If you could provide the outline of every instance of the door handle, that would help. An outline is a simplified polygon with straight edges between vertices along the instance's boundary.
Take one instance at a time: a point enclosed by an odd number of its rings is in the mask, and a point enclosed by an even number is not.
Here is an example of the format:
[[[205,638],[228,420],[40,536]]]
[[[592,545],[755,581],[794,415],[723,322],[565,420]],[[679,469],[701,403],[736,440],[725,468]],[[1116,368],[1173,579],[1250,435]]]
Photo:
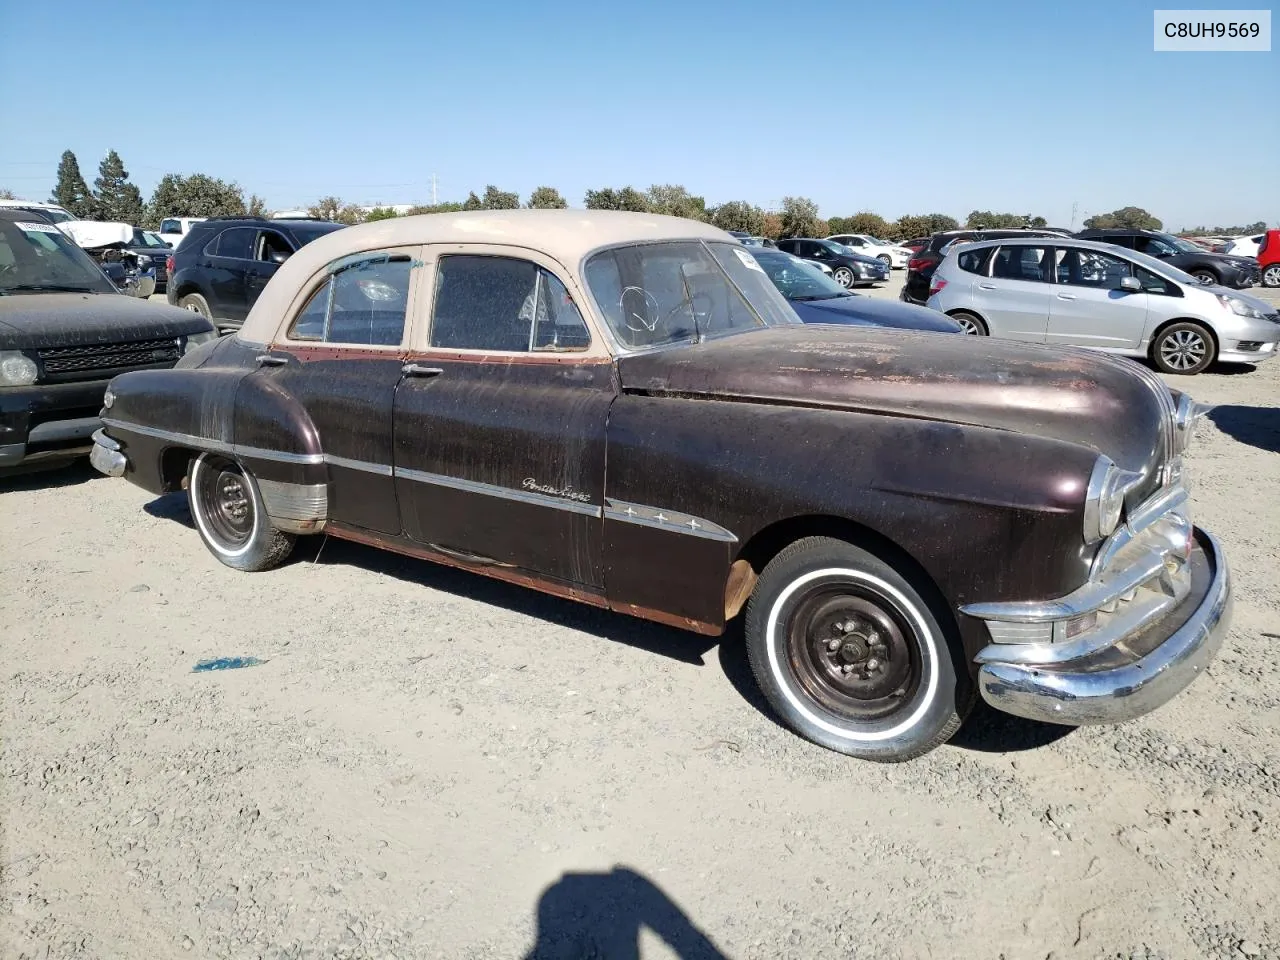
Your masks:
[[[415,363],[407,363],[402,366],[402,373],[408,376],[427,377],[427,378],[441,375],[444,371],[443,368],[423,366]]]
[[[1062,293],[1058,293],[1057,296],[1058,299],[1067,300],[1073,300],[1077,299],[1076,295],[1072,294]]]
[[[997,288],[995,284],[983,282],[978,284],[981,289],[991,290]]]
[[[256,363],[261,367],[277,367],[287,365],[288,361],[286,358],[266,354],[256,356]]]

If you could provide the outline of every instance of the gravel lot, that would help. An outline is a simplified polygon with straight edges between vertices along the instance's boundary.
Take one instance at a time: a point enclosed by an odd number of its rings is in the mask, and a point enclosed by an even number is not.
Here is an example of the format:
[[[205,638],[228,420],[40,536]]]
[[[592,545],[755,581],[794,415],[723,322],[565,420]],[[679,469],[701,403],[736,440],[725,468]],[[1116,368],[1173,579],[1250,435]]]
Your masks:
[[[217,564],[197,539],[182,495],[157,498],[84,467],[0,482],[0,619],[4,640],[0,953],[7,957],[636,957],[736,957],[1280,957],[1280,406],[1280,362],[1179,380],[1199,399],[1219,404],[1193,455],[1197,520],[1222,538],[1236,578],[1235,625],[1215,666],[1165,709],[1124,727],[1073,730],[1035,725],[979,710],[952,743],[909,765],[859,763],[808,744],[777,726],[754,691],[738,634],[723,644],[343,542],[309,543],[283,570],[247,576]],[[268,661],[252,669],[192,674],[198,659],[242,654]]]

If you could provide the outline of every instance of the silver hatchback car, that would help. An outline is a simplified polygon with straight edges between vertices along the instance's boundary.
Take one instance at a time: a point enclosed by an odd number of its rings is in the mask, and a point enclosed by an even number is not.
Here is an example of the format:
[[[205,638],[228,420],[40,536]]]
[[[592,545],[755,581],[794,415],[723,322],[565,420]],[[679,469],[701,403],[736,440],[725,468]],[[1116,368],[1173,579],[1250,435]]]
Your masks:
[[[1151,256],[1103,243],[1075,239],[1038,237],[995,240],[953,245],[933,276],[928,306],[952,316],[971,334],[1055,344],[1082,346],[1134,357],[1149,357],[1161,371],[1178,374],[1198,374],[1216,360],[1256,363],[1275,357],[1280,339],[1280,314],[1275,307],[1248,294],[1215,285],[1204,285],[1191,276]]]

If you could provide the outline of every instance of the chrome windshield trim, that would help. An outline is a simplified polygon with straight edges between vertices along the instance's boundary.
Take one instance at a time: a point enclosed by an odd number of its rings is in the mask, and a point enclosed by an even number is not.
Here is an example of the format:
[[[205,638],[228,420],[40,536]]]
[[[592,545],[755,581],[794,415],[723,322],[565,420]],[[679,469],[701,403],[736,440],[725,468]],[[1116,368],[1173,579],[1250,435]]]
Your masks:
[[[598,517],[602,516],[602,508],[598,505],[560,498],[527,490],[522,490],[481,482],[447,476],[414,469],[397,467],[393,470],[395,477],[455,489],[466,492],[495,497],[561,510],[587,516]]]

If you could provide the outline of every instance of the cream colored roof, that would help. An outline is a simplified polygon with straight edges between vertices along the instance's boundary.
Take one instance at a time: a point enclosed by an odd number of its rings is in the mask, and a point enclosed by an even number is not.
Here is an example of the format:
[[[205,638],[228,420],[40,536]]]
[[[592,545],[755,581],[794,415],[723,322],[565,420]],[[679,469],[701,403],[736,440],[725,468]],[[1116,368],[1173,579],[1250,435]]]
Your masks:
[[[508,245],[540,251],[575,273],[585,254],[606,245],[664,240],[711,239],[734,241],[729,234],[708,224],[682,218],[616,211],[582,210],[535,210],[519,209],[430,214],[395,218],[358,225],[328,233],[303,247],[281,266],[249,313],[239,336],[251,342],[268,342],[301,287],[322,268],[338,258],[367,251],[416,244],[465,244]]]

